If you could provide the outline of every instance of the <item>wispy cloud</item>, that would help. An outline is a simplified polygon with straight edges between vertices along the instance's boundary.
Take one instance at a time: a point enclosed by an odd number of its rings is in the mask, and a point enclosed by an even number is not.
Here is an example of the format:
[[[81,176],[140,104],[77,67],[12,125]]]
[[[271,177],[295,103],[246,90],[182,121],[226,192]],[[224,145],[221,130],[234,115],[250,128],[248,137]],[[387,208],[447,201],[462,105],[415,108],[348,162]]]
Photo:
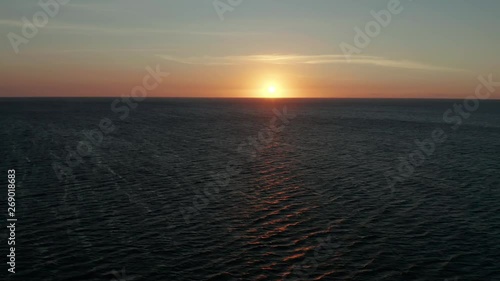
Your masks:
[[[67,7],[74,9],[78,9],[96,12],[98,11],[109,12],[116,12],[116,7],[114,10],[113,8],[110,4],[110,3],[100,2],[102,3],[72,3],[74,2],[66,4],[66,8]],[[114,3],[115,4],[123,4],[121,3]],[[113,4],[113,3],[112,1],[111,4]],[[123,2],[126,3],[126,1]]]
[[[129,34],[135,33],[138,34],[170,34],[193,35],[216,36],[224,36],[239,35],[241,34],[226,32],[197,31],[176,30],[168,29],[157,29],[141,28],[119,27],[104,27],[100,26],[80,25],[59,24],[56,24],[49,26],[49,29],[61,30],[76,31],[96,33]]]
[[[282,55],[276,54],[274,55],[258,55],[236,56],[224,56],[216,57],[212,56],[192,57],[179,57],[167,55],[158,55],[167,60],[183,64],[204,65],[234,65],[256,63],[281,64],[359,64],[408,69],[434,71],[460,72],[465,70],[455,68],[432,65],[408,60],[393,60],[381,57],[373,56],[353,56],[348,62],[343,55],[337,55],[333,54],[325,55]]]
[[[147,28],[100,26],[93,25],[71,24],[56,22],[52,22],[46,26],[44,29],[58,31],[68,31],[73,33],[77,32],[92,33],[100,33],[123,34],[127,35],[135,33],[138,34],[171,34],[190,35],[213,36],[244,36],[253,33],[231,32],[208,31],[198,30],[200,31],[192,30],[187,30],[163,29],[159,28],[155,29]],[[24,23],[20,20],[0,19],[0,25],[8,26],[23,27]]]
[[[65,53],[103,53],[124,52],[144,52],[149,53],[153,52],[155,53],[163,51],[170,51],[176,48],[103,48],[97,49],[71,49],[59,50],[49,51],[45,53],[58,53],[56,54]]]
[[[23,25],[22,21],[19,20],[19,21],[7,19],[0,19],[0,25],[15,26],[22,27]]]

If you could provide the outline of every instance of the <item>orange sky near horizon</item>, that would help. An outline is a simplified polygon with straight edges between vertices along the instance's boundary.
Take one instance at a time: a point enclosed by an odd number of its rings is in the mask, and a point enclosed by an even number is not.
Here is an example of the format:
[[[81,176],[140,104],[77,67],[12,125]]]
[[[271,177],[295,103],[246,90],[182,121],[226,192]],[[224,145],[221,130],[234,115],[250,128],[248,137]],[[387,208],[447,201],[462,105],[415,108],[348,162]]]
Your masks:
[[[272,85],[277,85],[277,96],[292,98],[455,98],[473,93],[478,80],[472,73],[458,73],[451,77],[444,76],[440,77],[433,73],[418,71],[385,70],[384,75],[378,75],[376,68],[353,75],[354,70],[345,71],[349,66],[326,72],[308,65],[304,68],[294,65],[271,65],[267,64],[246,66],[208,66],[204,65],[192,67],[160,60],[158,64],[162,71],[169,72],[170,76],[163,81],[158,88],[148,93],[149,97],[199,97],[258,98],[267,96],[267,88]],[[44,96],[59,97],[81,97],[119,96],[129,94],[132,88],[141,83],[143,77],[147,72],[142,68],[130,64],[116,57],[110,56],[95,63],[80,61],[73,58],[63,61],[59,60],[59,66],[50,63],[50,59],[46,58],[37,59],[42,63],[30,67],[30,71],[26,71],[24,64],[15,63],[9,64],[1,70],[1,91],[7,93],[13,93],[17,96],[40,97]],[[155,60],[149,63],[154,67]]]

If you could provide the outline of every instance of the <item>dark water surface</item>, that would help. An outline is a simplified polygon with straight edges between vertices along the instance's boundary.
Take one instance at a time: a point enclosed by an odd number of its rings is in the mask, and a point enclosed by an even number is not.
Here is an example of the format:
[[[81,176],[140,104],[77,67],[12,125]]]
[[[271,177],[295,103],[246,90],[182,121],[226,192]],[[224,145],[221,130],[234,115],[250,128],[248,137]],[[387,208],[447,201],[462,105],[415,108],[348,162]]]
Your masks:
[[[452,112],[443,121],[443,115],[459,101],[397,100],[231,100],[147,99],[125,116],[125,109],[111,110],[112,99],[0,99],[1,171],[7,179],[7,169],[15,169],[17,178],[16,274],[6,280],[149,280],[500,280],[500,101],[484,101],[466,119]],[[7,233],[4,229],[1,234],[4,277],[7,273]],[[429,143],[434,131],[441,129],[447,139],[438,143]],[[111,119],[114,132],[103,133],[99,126],[110,127]],[[6,213],[6,187],[0,196]],[[415,141],[424,142],[422,153]]]

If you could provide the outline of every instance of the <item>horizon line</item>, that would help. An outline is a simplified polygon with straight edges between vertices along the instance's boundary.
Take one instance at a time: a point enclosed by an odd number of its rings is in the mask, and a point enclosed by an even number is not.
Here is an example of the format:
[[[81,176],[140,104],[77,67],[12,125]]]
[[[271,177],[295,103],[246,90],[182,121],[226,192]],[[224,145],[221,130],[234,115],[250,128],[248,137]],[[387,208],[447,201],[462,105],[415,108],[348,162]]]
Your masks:
[[[146,100],[151,99],[244,99],[267,100],[283,100],[298,99],[296,100],[305,99],[311,99],[336,100],[334,99],[343,100],[349,99],[353,100],[357,99],[388,100],[462,100],[467,98],[449,97],[439,97],[433,98],[425,97],[421,98],[409,97],[286,97],[278,98],[256,97],[181,97],[177,96],[167,97],[161,97],[155,96],[144,99]],[[4,97],[0,96],[0,99],[110,99],[123,98],[120,96],[71,96],[24,96],[20,97],[10,96],[6,96]],[[500,97],[494,98],[481,99],[485,101],[491,100],[496,101],[500,101]]]

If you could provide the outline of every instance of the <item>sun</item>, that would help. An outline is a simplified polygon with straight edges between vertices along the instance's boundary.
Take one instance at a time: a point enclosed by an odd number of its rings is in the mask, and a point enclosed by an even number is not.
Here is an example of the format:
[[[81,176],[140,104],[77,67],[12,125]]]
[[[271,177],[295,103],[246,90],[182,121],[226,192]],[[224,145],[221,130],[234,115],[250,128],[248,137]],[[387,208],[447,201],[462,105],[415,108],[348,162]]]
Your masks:
[[[265,90],[265,97],[268,98],[276,98],[280,97],[279,91],[278,88],[275,84],[271,84],[267,86]]]
[[[286,98],[288,94],[288,90],[287,85],[282,78],[278,77],[265,77],[259,82],[259,86],[255,90],[255,96],[260,98],[269,99],[277,99]]]

